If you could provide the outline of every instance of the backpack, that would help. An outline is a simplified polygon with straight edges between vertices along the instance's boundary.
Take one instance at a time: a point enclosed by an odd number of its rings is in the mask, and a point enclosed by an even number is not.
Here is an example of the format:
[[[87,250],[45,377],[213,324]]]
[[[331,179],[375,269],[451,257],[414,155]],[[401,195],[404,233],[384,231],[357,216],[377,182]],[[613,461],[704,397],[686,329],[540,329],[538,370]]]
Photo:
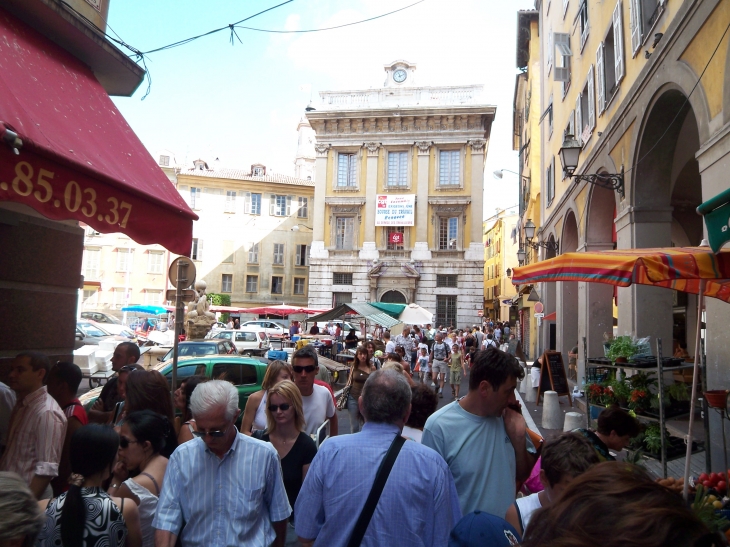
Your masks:
[[[447,345],[443,342],[440,344],[433,344],[433,356],[434,360],[445,361],[448,356],[449,351]]]

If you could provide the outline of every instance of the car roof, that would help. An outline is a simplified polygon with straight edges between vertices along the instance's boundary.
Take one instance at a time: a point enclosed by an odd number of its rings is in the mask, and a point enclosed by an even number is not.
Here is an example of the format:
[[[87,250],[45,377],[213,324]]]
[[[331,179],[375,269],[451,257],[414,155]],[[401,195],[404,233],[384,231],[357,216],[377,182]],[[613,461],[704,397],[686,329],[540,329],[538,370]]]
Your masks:
[[[239,362],[243,364],[254,364],[264,366],[268,366],[268,365],[254,358],[237,355],[223,354],[211,354],[213,355],[197,356],[178,356],[178,365],[192,363],[191,364],[208,362],[212,360],[219,362],[230,361],[235,362]],[[152,366],[150,370],[156,370],[159,372],[171,365],[172,361],[171,359],[165,362],[159,363]]]

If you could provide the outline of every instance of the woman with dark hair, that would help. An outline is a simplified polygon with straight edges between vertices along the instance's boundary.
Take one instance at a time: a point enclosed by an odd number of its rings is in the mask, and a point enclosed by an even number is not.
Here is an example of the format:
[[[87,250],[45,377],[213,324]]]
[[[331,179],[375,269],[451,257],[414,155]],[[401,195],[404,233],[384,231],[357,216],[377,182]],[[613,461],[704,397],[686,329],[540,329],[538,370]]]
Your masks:
[[[53,499],[49,500],[45,509],[46,521],[36,543],[37,547],[139,547],[142,543],[137,505],[117,497],[112,497],[102,489],[102,483],[110,477],[119,445],[119,435],[110,427],[97,424],[91,424],[79,428],[73,435],[70,446],[70,459],[72,474],[70,478],[68,491]]]
[[[375,369],[368,357],[368,351],[365,346],[357,346],[355,354],[355,359],[350,372],[350,383],[351,387],[349,391],[347,408],[348,410],[351,429],[350,433],[356,433],[360,431],[362,417],[359,411],[358,400],[361,394],[365,382],[369,376]]]
[[[380,360],[374,355],[376,350],[376,346],[374,341],[370,340],[365,343],[365,347],[368,353],[368,358],[371,365],[375,367],[376,370],[380,368],[382,364]]]
[[[175,417],[176,425],[179,420],[180,426],[175,425],[178,431],[177,440],[178,445],[193,439],[193,432],[197,430],[196,423],[192,416],[190,408],[190,399],[195,387],[199,384],[208,380],[204,375],[195,375],[186,378],[181,381],[180,386],[174,393],[174,400],[175,406],[181,413],[181,417]]]
[[[174,420],[174,411],[168,382],[160,372],[153,370],[148,371],[136,370],[130,373],[127,380],[124,412],[125,416],[141,410],[150,410],[167,417],[171,424]]]
[[[139,508],[139,516],[144,547],[154,547],[154,531],[152,524],[160,493],[160,487],[163,481],[169,458],[176,445],[173,427],[166,417],[149,410],[130,413],[121,427],[119,447],[119,461],[113,470],[113,479],[108,491],[110,494],[133,500]]]
[[[411,411],[408,420],[403,428],[402,436],[420,443],[423,435],[423,429],[428,418],[431,415],[436,411],[438,404],[438,396],[432,389],[421,383],[412,386]]]
[[[521,547],[536,547],[540,546],[561,547],[581,545],[600,545],[604,547],[708,547],[725,545],[719,536],[711,534],[705,525],[684,503],[682,497],[653,481],[642,469],[624,462],[605,462],[596,465],[573,480],[555,503],[535,513],[532,517],[523,539]]]
[[[262,390],[256,392],[250,395],[246,403],[240,429],[240,433],[251,436],[253,430],[262,430],[266,429],[267,421],[265,410],[267,405],[267,391],[275,385],[284,380],[293,380],[293,376],[292,369],[286,361],[276,360],[269,363],[262,382]]]

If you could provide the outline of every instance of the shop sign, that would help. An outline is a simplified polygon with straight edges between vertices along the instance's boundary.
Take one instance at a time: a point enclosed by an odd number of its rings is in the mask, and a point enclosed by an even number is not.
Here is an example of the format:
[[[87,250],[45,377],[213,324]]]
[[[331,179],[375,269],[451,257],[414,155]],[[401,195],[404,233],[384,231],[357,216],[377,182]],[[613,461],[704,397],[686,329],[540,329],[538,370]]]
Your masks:
[[[414,226],[415,222],[415,194],[408,194],[406,195],[377,195],[376,199],[375,226]]]

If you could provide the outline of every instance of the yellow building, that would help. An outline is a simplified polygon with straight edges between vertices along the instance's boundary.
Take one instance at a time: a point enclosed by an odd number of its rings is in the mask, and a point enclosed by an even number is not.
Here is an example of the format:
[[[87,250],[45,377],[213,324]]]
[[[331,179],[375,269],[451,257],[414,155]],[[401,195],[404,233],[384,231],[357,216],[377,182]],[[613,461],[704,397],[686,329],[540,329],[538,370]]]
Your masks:
[[[311,306],[324,307],[347,301],[415,302],[435,312],[437,324],[466,326],[477,323],[483,304],[482,206],[484,165],[495,108],[481,101],[482,86],[420,87],[415,84],[416,65],[403,60],[385,66],[386,78],[383,88],[320,93],[321,101],[306,115],[316,134],[316,190],[309,301]]]
[[[501,211],[484,221],[484,303],[485,317],[501,321],[508,321],[514,326],[517,320],[516,307],[513,307],[513,299],[516,295],[516,291],[510,280],[511,272],[517,265],[517,226],[518,216],[515,208]]]
[[[727,172],[730,167],[730,87],[728,83],[730,3],[726,0],[613,0],[602,2],[571,0],[538,0],[541,84],[541,216],[539,241],[559,241],[559,252],[698,245],[705,234],[702,218],[694,212],[698,204],[728,188]],[[539,291],[547,312],[557,312],[556,348],[566,354],[577,340],[586,339],[588,356],[601,355],[603,334],[613,331],[613,288],[607,285],[584,283],[548,283]],[[617,333],[651,337],[652,345],[659,337],[669,349],[672,339],[687,343],[689,353],[693,355],[696,308],[696,297],[640,286],[617,289]],[[730,386],[730,338],[726,333],[730,307],[711,298],[706,307],[707,382],[710,389]],[[615,174],[602,180],[623,182],[621,189],[605,188],[565,173],[558,154],[565,144],[581,147],[575,175]],[[713,456],[720,451],[719,420],[712,416]],[[585,353],[580,343],[578,381],[583,377]],[[577,144],[565,138],[575,134]]]

